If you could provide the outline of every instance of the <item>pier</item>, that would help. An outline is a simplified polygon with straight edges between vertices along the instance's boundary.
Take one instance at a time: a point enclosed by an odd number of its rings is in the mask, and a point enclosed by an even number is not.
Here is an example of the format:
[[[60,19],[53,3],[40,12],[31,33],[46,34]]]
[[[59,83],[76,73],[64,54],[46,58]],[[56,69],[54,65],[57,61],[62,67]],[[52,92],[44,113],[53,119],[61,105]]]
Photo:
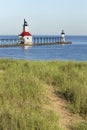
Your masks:
[[[48,45],[61,44],[70,44],[73,42],[62,42],[60,41],[60,37],[58,36],[33,36],[32,39],[32,45],[26,44],[21,44],[19,43],[19,39],[17,38],[11,38],[13,39],[9,38],[0,38],[0,48],[5,47],[11,47],[24,46],[37,46]]]
[[[42,43],[44,44],[40,43],[38,45],[38,43],[30,45],[28,44],[21,44],[17,43],[11,44],[0,44],[0,48],[9,47],[18,47],[31,46],[40,46],[49,45],[53,45],[66,44],[72,44],[72,42],[66,42],[60,43],[62,42],[57,42],[55,43]]]
[[[65,34],[64,30],[62,30],[61,35],[62,36],[54,35],[32,35],[28,30],[28,24],[26,20],[24,18],[23,28],[22,32],[17,36],[0,36],[0,47],[10,47],[25,46],[39,46],[46,45],[61,44],[71,44],[71,42],[66,42],[65,39]]]

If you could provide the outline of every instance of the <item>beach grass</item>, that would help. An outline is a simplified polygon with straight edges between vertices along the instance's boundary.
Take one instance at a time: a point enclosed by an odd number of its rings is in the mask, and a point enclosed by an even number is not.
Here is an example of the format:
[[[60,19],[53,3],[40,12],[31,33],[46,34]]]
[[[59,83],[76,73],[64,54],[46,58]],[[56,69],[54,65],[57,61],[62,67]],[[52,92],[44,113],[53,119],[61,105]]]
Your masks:
[[[45,95],[44,82],[43,84],[35,74],[36,73],[38,73],[34,71],[39,71],[38,66],[40,64],[34,65],[37,64],[33,62],[21,61],[14,61],[10,59],[1,59],[0,62],[0,130],[52,130],[60,130],[60,128],[58,124],[58,121],[59,119],[53,111],[43,109],[43,105],[45,104],[45,99],[46,101]],[[36,68],[35,66],[37,66],[37,70]]]
[[[43,106],[48,102],[46,96],[45,90],[46,88],[44,87],[46,84],[50,86],[52,85],[55,89],[56,91],[56,95],[60,93],[61,97],[67,100],[69,105],[68,104],[68,109],[70,109],[72,113],[77,113],[85,117],[87,116],[87,63],[85,62],[74,62],[54,61],[30,61],[20,60],[4,59],[0,59],[0,130],[61,130],[61,129],[58,122],[59,118],[56,114],[56,113],[48,109],[45,110]],[[84,124],[84,129],[82,129],[83,125],[81,126],[78,125],[78,129],[75,130],[85,130],[86,126]]]
[[[87,115],[87,63],[81,62],[61,62],[55,61],[51,62],[52,61],[44,63],[42,62],[40,67],[38,62],[36,67],[34,67],[34,71],[35,75],[39,78],[39,80],[49,85],[53,85],[58,92],[59,93],[69,102],[71,109],[74,112],[72,113],[77,113],[85,115]]]

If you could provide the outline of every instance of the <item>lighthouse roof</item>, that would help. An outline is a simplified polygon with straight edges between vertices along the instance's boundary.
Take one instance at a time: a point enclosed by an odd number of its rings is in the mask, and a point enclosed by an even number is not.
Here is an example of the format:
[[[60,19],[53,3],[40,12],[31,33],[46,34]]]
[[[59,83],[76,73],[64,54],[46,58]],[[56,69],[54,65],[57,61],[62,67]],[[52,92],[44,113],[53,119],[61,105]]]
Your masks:
[[[23,37],[26,36],[33,36],[28,32],[24,31],[20,34],[18,35],[21,36]]]

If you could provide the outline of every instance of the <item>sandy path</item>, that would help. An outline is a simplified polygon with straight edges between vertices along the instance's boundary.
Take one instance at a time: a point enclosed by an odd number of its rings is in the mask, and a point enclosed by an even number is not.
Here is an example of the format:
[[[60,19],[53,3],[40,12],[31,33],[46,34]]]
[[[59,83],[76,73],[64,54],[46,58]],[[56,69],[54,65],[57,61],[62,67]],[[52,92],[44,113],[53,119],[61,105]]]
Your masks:
[[[56,113],[59,117],[59,121],[60,127],[64,130],[70,130],[70,126],[75,123],[80,122],[85,120],[81,119],[83,118],[78,115],[70,113],[68,109],[66,108],[67,104],[68,104],[66,100],[65,100],[59,96],[55,94],[55,91],[53,87],[51,86],[46,86],[46,93],[49,103],[49,104],[44,107],[51,110],[53,110],[55,113],[56,111]]]

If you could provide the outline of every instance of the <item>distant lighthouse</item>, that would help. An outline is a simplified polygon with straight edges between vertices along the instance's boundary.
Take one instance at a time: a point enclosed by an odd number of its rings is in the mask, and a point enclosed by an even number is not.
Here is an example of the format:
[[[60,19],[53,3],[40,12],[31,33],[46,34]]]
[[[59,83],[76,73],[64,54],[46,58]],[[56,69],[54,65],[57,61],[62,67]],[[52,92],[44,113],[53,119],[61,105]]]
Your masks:
[[[31,45],[32,43],[32,36],[28,31],[28,24],[24,18],[23,31],[20,35],[19,33],[19,42],[22,44],[27,44]]]
[[[64,30],[62,30],[61,35],[61,39],[60,40],[61,42],[65,42],[65,34]]]

